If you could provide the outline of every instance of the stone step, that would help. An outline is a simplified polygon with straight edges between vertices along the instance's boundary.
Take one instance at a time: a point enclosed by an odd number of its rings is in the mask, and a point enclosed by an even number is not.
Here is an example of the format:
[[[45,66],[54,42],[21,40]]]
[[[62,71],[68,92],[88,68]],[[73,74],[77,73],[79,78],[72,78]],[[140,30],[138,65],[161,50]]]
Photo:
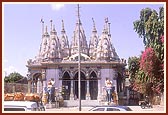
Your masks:
[[[47,109],[59,108],[59,103],[55,102],[51,102],[53,103],[49,103],[44,106],[46,106],[46,110]]]
[[[100,105],[103,105],[101,106],[106,105],[118,105],[116,103],[112,102],[100,102]]]
[[[83,107],[96,106],[100,105],[98,100],[81,100],[81,106]],[[64,100],[64,107],[75,107],[79,106],[79,101],[77,100]]]
[[[112,102],[111,103],[104,101],[99,102],[98,100],[81,100],[81,106],[84,107],[91,107],[95,106],[108,105],[116,105],[116,103]],[[77,100],[64,100],[63,104],[64,102],[63,107],[79,107],[79,101]],[[60,104],[59,106],[59,103],[55,102],[50,103],[46,104],[46,109],[59,108]]]

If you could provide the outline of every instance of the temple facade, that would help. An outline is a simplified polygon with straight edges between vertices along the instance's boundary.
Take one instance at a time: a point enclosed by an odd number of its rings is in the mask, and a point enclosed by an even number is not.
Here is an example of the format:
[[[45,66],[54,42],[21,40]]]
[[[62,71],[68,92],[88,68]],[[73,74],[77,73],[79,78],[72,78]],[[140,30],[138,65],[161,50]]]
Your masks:
[[[76,25],[74,29],[72,39],[68,38],[72,36],[66,36],[66,29],[64,26],[64,22],[62,19],[62,26],[61,35],[58,35],[54,25],[51,19],[50,31],[47,27],[44,27],[44,21],[42,21],[42,40],[40,46],[39,51],[37,55],[34,59],[29,59],[27,62],[28,73],[29,83],[28,81],[29,88],[29,92],[33,92],[42,93],[44,92],[44,88],[47,87],[47,84],[50,79],[53,79],[55,88],[60,89],[65,88],[66,93],[62,94],[64,100],[73,100],[78,99],[78,59],[79,53],[80,55],[81,69],[80,73],[81,77],[81,100],[102,100],[104,93],[103,87],[105,86],[105,79],[109,78],[112,82],[116,92],[117,93],[123,92],[124,88],[124,81],[125,75],[124,75],[126,63],[125,59],[120,59],[112,43],[110,31],[110,24],[107,17],[105,18],[104,27],[100,36],[97,33],[96,24],[93,18],[93,28],[90,36],[85,36],[85,32],[82,26],[82,23],[80,19],[77,19]],[[86,38],[90,38],[88,43]],[[78,47],[80,47],[80,53],[79,52]],[[38,85],[40,81],[40,86]],[[80,41],[80,46],[79,43],[79,39]],[[68,41],[71,40],[71,42]]]

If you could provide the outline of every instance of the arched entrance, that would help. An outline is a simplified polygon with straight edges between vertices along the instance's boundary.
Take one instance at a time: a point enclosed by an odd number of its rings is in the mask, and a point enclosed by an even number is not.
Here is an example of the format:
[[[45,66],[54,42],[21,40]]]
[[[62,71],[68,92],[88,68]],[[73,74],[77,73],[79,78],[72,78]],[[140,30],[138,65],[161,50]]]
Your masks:
[[[85,100],[86,98],[86,78],[83,72],[81,72],[81,100]],[[75,75],[74,80],[75,80],[74,85],[74,92],[75,98],[78,98],[78,71]]]
[[[93,72],[91,73],[89,79],[90,77],[89,82],[89,88],[90,96],[91,100],[97,100],[98,92],[98,84],[97,77],[95,73],[96,72]]]
[[[32,78],[31,87],[31,92],[34,93],[42,93],[42,85],[43,87],[42,81],[42,77],[41,73],[35,73]]]
[[[65,72],[62,78],[62,90],[63,94],[62,95],[64,99],[65,100],[69,100],[70,98],[70,93],[71,85],[70,76],[68,72]]]
[[[118,73],[117,80],[117,91],[118,93],[123,91],[123,81],[122,77],[120,73]]]

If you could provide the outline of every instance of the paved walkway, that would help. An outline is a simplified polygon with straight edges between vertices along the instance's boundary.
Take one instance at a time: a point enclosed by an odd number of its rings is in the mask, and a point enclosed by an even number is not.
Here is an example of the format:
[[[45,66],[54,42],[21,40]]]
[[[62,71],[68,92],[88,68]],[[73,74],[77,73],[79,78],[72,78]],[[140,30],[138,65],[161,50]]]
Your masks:
[[[79,112],[79,107],[60,107],[60,108],[46,109],[46,111],[55,112],[69,112],[67,111],[73,112],[77,112],[75,111]],[[81,110],[81,111],[85,112],[84,111],[86,112],[92,108],[93,107],[82,107]]]
[[[166,112],[166,108],[163,107],[165,106],[155,105],[154,104],[153,108],[151,108],[147,109],[149,108],[143,109],[139,106],[129,106],[133,111],[134,112],[143,112],[152,113],[150,112],[159,113],[165,113]],[[87,110],[89,110],[93,107],[82,107],[81,111],[79,111],[79,107],[59,107],[61,108],[46,109],[46,111],[51,112],[56,112],[54,113],[59,112],[64,112],[62,113],[66,112],[64,113],[69,112],[73,112],[71,113],[76,112],[91,112]]]
[[[147,108],[143,109],[139,106],[129,106],[133,111],[138,112],[136,111],[148,112],[152,112],[150,111],[157,112],[164,112],[165,111],[166,113],[166,108],[164,108],[164,106],[157,105],[153,105],[153,108]]]

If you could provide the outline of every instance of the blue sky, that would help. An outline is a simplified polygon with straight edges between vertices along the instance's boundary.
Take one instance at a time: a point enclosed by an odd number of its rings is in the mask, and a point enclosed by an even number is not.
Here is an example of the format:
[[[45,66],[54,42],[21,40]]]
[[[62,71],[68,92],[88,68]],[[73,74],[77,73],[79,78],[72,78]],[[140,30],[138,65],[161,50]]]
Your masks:
[[[4,23],[3,28],[3,72],[6,72],[7,76],[10,73],[15,71],[20,73],[24,76],[26,76],[27,70],[26,64],[28,59],[33,59],[38,53],[41,41],[42,26],[39,20],[43,17],[45,25],[48,25],[48,29],[50,29],[50,20],[52,19],[55,25],[58,37],[60,36],[61,28],[61,20],[64,19],[65,29],[70,43],[75,27],[77,16],[77,4],[57,4],[59,3],[51,4],[43,4],[35,3],[14,4],[10,4],[4,4],[3,11],[3,19]],[[119,57],[127,59],[132,56],[139,56],[142,50],[144,50],[143,42],[142,41],[137,34],[133,29],[133,22],[139,18],[140,13],[141,9],[148,7],[152,9],[159,10],[159,7],[164,6],[163,4],[150,4],[145,3],[137,4],[124,4],[126,3],[120,4],[107,3],[101,4],[94,3],[90,4],[84,3],[80,3],[80,12],[82,24],[85,31],[85,34],[87,39],[87,43],[89,43],[90,38],[93,25],[92,18],[94,18],[99,37],[102,32],[104,24],[104,18],[107,16],[111,25],[112,44],[113,44]]]

